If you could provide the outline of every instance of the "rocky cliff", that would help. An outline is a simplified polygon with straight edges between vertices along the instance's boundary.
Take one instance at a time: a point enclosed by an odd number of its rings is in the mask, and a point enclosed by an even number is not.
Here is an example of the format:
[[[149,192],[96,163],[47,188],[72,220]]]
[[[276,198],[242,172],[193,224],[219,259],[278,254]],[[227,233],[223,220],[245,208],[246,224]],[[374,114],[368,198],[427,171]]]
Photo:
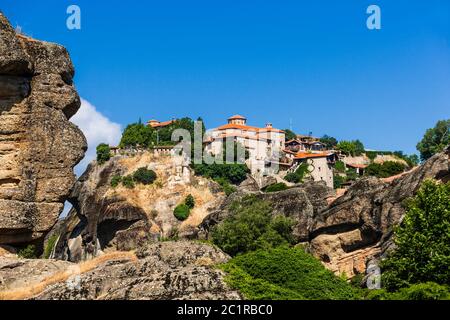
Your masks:
[[[58,237],[54,258],[75,261],[85,260],[97,255],[99,251],[118,250],[131,250],[151,240],[183,237],[188,238],[194,237],[193,232],[198,224],[207,216],[212,208],[216,208],[225,197],[218,185],[211,181],[200,177],[195,177],[188,166],[184,165],[179,157],[148,151],[134,154],[117,155],[105,164],[91,163],[86,171],[76,183],[69,199],[74,206],[68,217],[57,224],[50,234]],[[152,184],[147,186],[138,184],[132,189],[121,185],[112,188],[111,181],[115,175],[125,176],[130,175],[143,166],[156,172],[157,180]],[[176,219],[173,213],[174,208],[183,201],[189,193],[193,196],[196,204],[189,217],[186,221],[181,222]]]
[[[23,244],[39,240],[54,226],[62,210],[64,203],[75,181],[73,168],[82,158],[86,149],[86,141],[81,131],[68,120],[77,112],[80,105],[80,99],[73,85],[74,68],[67,52],[62,46],[36,40],[16,34],[4,15],[0,12],[0,244]]]
[[[228,287],[224,281],[224,273],[214,266],[228,261],[229,257],[219,250],[205,244],[183,241],[157,243],[141,247],[136,254],[127,252],[117,252],[106,254],[92,260],[79,264],[61,261],[43,260],[19,260],[13,257],[0,257],[0,299],[71,300],[76,299],[95,299],[104,300],[122,299],[130,300],[149,299],[153,300],[190,299],[212,299],[216,300],[225,299],[230,300],[241,299],[241,295]]]
[[[343,195],[336,197],[334,191],[328,188],[323,183],[308,183],[283,191],[272,193],[263,193],[250,181],[246,181],[240,188],[239,192],[231,196],[219,207],[206,217],[199,227],[198,237],[208,238],[211,228],[222,221],[231,214],[229,208],[233,201],[238,201],[247,194],[253,194],[261,199],[271,203],[274,215],[284,215],[294,220],[294,234],[296,241],[318,258],[331,270],[338,274],[344,274],[350,278],[359,273],[364,273],[369,263],[375,262],[385,254],[388,249],[392,247],[392,227],[400,222],[405,213],[404,201],[413,196],[420,187],[423,181],[430,178],[445,181],[450,180],[449,161],[449,150],[436,155],[421,166],[394,179],[379,179],[372,177],[362,179],[349,188]]]
[[[309,231],[310,235],[309,249],[312,253],[323,261],[328,268],[340,274],[344,273],[348,276],[364,272],[370,260],[382,257],[392,246],[392,227],[400,222],[405,213],[404,201],[413,196],[425,180],[430,178],[447,182],[450,178],[450,164],[449,160],[450,150],[434,156],[418,168],[393,180],[387,179],[388,182],[375,178],[363,179],[352,186],[348,191],[315,217],[314,222]]]

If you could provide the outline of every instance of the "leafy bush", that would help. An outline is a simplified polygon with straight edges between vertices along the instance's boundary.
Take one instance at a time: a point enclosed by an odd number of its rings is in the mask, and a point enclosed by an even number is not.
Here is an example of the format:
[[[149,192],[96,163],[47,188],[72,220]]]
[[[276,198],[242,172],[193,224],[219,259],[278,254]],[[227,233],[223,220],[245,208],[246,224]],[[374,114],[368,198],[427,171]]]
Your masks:
[[[334,175],[334,180],[333,178],[334,184],[334,189],[338,189],[341,188],[342,184],[345,182],[345,178],[339,175]]]
[[[293,222],[284,216],[272,217],[271,208],[270,203],[258,199],[254,196],[245,196],[242,200],[233,202],[230,208],[231,215],[213,228],[211,233],[213,242],[228,254],[234,255],[262,248],[274,247],[282,244],[293,243],[292,230]]]
[[[35,245],[28,245],[28,246],[18,251],[18,256],[24,259],[35,259],[37,258],[37,254]]]
[[[44,249],[44,253],[43,255],[44,259],[49,259],[52,252],[55,246],[59,236],[56,234],[52,234],[54,235],[50,236]]]
[[[401,173],[405,171],[405,165],[399,162],[393,161],[387,161],[382,164],[375,163],[371,163],[366,169],[366,174],[371,176],[375,176],[381,178],[385,178],[393,176]]]
[[[186,206],[188,206],[188,208],[193,209],[195,206],[195,201],[194,197],[190,194],[186,197],[185,202]]]
[[[388,291],[394,291],[412,284],[427,282],[435,282],[439,284],[450,284],[450,278],[450,192],[450,183],[440,184],[430,180],[426,180],[415,196],[407,204],[407,212],[401,225],[395,228],[394,240],[397,248],[381,265],[383,271],[382,282]]]
[[[335,170],[341,173],[345,173],[346,169],[346,167],[345,163],[341,161],[337,161],[335,164]]]
[[[286,184],[281,182],[282,183],[277,183],[270,185],[265,188],[264,187],[264,191],[268,193],[282,191],[288,189],[287,185]]]
[[[385,290],[370,290],[367,296],[367,299],[372,300],[436,300],[450,300],[450,290],[447,286],[443,286],[432,282],[426,282],[412,285],[408,287],[400,289],[399,291],[391,293]]]
[[[187,219],[189,217],[190,213],[190,209],[185,203],[178,205],[174,210],[174,215],[178,220],[183,221]]]
[[[110,185],[114,188],[118,187],[118,186],[121,182],[122,181],[122,177],[120,175],[116,175],[112,177]]]
[[[227,179],[222,178],[218,178],[214,180],[222,187],[222,188],[225,194],[228,196],[237,191],[237,188],[230,184]]]
[[[102,143],[98,145],[96,149],[97,158],[97,162],[101,165],[110,160],[111,156],[111,151],[109,145]]]
[[[292,183],[299,183],[303,182],[304,177],[309,173],[309,165],[306,163],[301,163],[294,173],[290,173],[285,176],[285,180]]]
[[[126,176],[122,178],[122,182],[123,186],[127,187],[125,188],[133,189],[135,186],[135,184],[132,176],[131,175],[127,175],[129,176]]]
[[[278,299],[309,299],[313,300],[332,299],[359,299],[359,291],[324,267],[320,262],[301,248],[279,247],[256,251],[237,256],[221,267],[228,273],[226,280],[230,286],[240,290],[247,299],[269,299],[273,300]]]
[[[157,177],[156,173],[152,170],[147,169],[146,167],[142,167],[137,170],[133,173],[133,178],[135,182],[140,183],[146,185],[152,184],[156,179]]]

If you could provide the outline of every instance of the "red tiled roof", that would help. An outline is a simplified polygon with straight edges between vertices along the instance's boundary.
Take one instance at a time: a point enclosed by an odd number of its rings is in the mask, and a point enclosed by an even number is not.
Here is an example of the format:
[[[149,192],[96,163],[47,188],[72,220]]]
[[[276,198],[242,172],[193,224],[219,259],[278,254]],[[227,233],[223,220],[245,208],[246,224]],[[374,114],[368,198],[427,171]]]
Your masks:
[[[154,128],[159,127],[164,127],[170,125],[176,121],[177,120],[171,120],[163,122],[153,123],[151,122],[157,122],[157,120],[151,120],[147,123]]]
[[[246,118],[240,115],[235,115],[231,117],[227,120],[246,120]]]
[[[299,152],[295,155],[294,159],[301,159],[318,158],[327,157],[331,154],[327,153],[313,153],[303,152]]]
[[[237,124],[233,124],[229,123],[221,126],[216,129],[219,130],[236,129],[247,130],[245,131],[264,132],[276,132],[283,133],[284,131],[278,129],[272,128],[261,128],[245,125]]]

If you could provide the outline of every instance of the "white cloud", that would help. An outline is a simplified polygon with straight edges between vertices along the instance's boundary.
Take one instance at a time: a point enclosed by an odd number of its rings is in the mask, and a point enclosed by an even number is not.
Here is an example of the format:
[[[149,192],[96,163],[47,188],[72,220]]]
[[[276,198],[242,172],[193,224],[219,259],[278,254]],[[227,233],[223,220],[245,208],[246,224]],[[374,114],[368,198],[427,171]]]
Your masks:
[[[70,120],[79,127],[83,131],[88,143],[88,150],[86,153],[85,157],[75,169],[75,173],[79,176],[84,172],[87,166],[96,156],[96,148],[99,143],[106,143],[112,145],[117,145],[120,140],[122,132],[122,128],[120,124],[113,122],[96,110],[95,106],[81,97],[81,105],[80,109]]]

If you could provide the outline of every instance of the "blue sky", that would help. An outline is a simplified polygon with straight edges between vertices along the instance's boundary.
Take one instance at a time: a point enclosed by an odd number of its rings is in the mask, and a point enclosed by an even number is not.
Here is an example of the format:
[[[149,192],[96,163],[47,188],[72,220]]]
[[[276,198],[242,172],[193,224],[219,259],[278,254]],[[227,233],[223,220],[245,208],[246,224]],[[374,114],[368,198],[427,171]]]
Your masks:
[[[14,25],[20,25],[25,33],[37,38],[62,44],[68,48],[76,68],[75,84],[81,96],[112,121],[122,124],[153,118],[163,120],[175,117],[189,116],[195,118],[202,116],[208,127],[219,126],[229,116],[236,113],[247,115],[250,124],[259,125],[269,122],[280,128],[292,127],[297,133],[329,134],[341,139],[360,138],[368,148],[412,152],[426,129],[433,126],[439,119],[450,119],[450,0],[410,1],[403,0],[293,1],[146,1],[138,0],[118,1],[56,0],[52,1],[2,0],[0,7]],[[366,8],[371,4],[380,5],[382,14],[382,30],[372,32],[366,28]],[[72,3],[81,7],[82,30],[69,31],[66,27],[66,9]]]

